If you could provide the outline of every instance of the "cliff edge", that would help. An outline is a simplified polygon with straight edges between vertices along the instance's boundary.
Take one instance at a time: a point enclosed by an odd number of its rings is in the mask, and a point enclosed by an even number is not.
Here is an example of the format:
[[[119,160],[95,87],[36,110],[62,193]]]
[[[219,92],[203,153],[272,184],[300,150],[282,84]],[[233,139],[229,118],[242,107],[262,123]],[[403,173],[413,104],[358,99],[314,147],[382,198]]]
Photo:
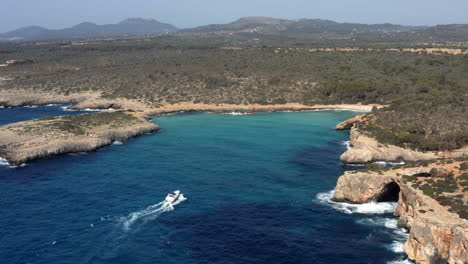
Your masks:
[[[468,259],[468,190],[467,186],[468,180],[467,162],[453,162],[448,164],[442,161],[425,166],[369,171],[349,171],[339,178],[334,194],[333,200],[340,202],[362,203],[372,201],[399,201],[395,212],[399,225],[409,229],[410,235],[404,246],[404,250],[410,259],[423,264],[441,263],[464,264]]]

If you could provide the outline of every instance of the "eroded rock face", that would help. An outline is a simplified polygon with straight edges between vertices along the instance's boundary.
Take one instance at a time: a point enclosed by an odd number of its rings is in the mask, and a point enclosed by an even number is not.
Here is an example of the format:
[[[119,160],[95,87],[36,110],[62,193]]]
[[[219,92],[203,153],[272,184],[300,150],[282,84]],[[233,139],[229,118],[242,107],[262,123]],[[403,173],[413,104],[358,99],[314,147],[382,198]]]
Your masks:
[[[339,130],[346,130],[351,129],[354,125],[355,124],[363,121],[366,114],[361,114],[363,115],[359,115],[347,120],[340,123],[336,126],[336,129]]]
[[[430,160],[440,158],[453,157],[468,156],[468,148],[447,152],[421,152],[409,149],[402,148],[394,145],[385,145],[380,143],[374,139],[360,132],[357,128],[353,127],[351,130],[350,141],[352,148],[341,155],[340,159],[343,163],[352,164],[362,164],[377,161],[397,162],[400,161],[413,161]]]
[[[446,207],[442,206],[435,200],[401,180],[400,175],[412,175],[429,172],[429,168],[425,167],[386,171],[383,175],[373,172],[347,172],[339,178],[333,200],[360,203],[378,200],[387,191],[386,187],[393,183],[398,184],[400,190],[397,209],[394,214],[399,217],[398,223],[402,226],[407,227],[410,231],[410,237],[403,247],[409,258],[419,263],[428,264],[442,263],[465,264],[468,260],[468,221],[449,211]]]
[[[341,202],[362,203],[373,200],[377,201],[385,192],[386,186],[390,183],[394,181],[394,179],[390,177],[377,174],[370,176],[366,173],[362,173],[358,172],[355,173],[351,172],[347,172],[338,179],[337,185],[335,190],[333,200]]]
[[[398,206],[396,210],[395,215],[399,216],[399,224],[410,228],[410,236],[404,247],[405,252],[408,254],[409,258],[414,260],[418,263],[447,263],[460,264],[467,263],[468,259],[468,221],[460,218],[457,214],[452,213],[431,198],[423,194],[418,190],[406,185],[402,185]]]

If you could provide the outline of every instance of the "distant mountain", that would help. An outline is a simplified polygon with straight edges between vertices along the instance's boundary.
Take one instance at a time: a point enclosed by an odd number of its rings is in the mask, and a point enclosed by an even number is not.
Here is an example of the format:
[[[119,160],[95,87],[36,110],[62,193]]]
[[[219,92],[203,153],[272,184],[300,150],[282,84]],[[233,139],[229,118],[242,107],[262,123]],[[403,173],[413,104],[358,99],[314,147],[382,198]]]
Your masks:
[[[264,37],[265,39],[316,40],[316,41],[327,40],[359,41],[363,42],[376,40],[384,42],[413,41],[427,42],[436,41],[468,41],[468,24],[457,24],[430,26],[407,26],[387,23],[379,24],[339,23],[331,20],[315,19],[306,19],[292,20],[267,17],[245,17],[230,23],[224,24],[216,24],[181,30],[178,32],[183,32],[187,34],[226,35],[236,35],[244,37]]]
[[[177,32],[184,35],[207,35],[228,36],[235,35],[242,38],[260,38],[282,40],[287,39],[294,40],[319,41],[326,40],[359,41],[363,43],[377,40],[382,42],[415,41],[425,42],[438,41],[468,41],[468,24],[439,25],[430,27],[426,26],[406,26],[386,23],[379,24],[339,23],[331,20],[315,19],[303,19],[295,20],[266,17],[243,17],[233,22],[225,24],[215,24],[180,30],[174,26],[151,19],[131,18],[124,20],[116,24],[98,25],[89,22],[85,22],[72,27],[58,30],[51,30],[36,26],[22,28],[0,35],[0,41],[43,40],[102,37],[133,36],[171,32]]]
[[[287,33],[306,33],[310,34],[325,33],[372,33],[380,32],[382,33],[407,31],[424,28],[422,27],[415,27],[390,24],[374,24],[338,23],[330,20],[314,19],[309,19],[291,20],[266,17],[245,17],[231,23],[225,24],[216,24],[183,30],[189,32],[237,33],[244,32],[251,32],[269,34],[284,32]]]
[[[137,35],[152,34],[168,32],[173,32],[178,30],[175,26],[157,21],[153,19],[130,18],[115,24],[99,25],[89,22],[85,22],[69,28],[54,30],[47,29],[37,26],[33,26],[22,28],[9,32],[0,35],[0,41],[29,40],[40,40],[63,39],[81,38],[102,37],[110,37],[128,35]]]

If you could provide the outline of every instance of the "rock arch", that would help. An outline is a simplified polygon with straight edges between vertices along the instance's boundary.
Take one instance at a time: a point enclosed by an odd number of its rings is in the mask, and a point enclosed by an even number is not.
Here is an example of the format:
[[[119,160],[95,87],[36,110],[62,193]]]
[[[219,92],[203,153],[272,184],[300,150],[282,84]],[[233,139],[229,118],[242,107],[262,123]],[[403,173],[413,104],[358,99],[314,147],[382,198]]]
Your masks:
[[[391,181],[385,185],[381,192],[378,196],[377,198],[377,202],[398,202],[400,190],[400,186],[395,181]]]

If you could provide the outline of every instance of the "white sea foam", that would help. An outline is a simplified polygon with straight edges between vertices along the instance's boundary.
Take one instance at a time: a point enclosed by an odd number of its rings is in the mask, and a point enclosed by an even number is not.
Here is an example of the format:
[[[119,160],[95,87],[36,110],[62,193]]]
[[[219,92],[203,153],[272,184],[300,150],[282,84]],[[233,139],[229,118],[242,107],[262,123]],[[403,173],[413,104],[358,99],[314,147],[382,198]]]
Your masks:
[[[396,253],[403,253],[404,251],[403,249],[404,241],[393,241],[392,244],[389,245],[388,248],[389,249],[392,251]]]
[[[226,113],[227,115],[231,115],[235,116],[240,115],[248,115],[252,113],[244,112],[229,112],[231,113]]]
[[[5,166],[9,166],[9,164],[7,160],[3,158],[0,157],[0,165]]]
[[[68,108],[72,105],[65,105],[60,107],[65,111],[75,111],[77,110],[70,109]]]
[[[360,204],[353,204],[333,201],[332,198],[334,193],[334,190],[324,193],[317,194],[317,200],[321,203],[329,205],[333,208],[348,214],[358,213],[361,214],[378,214],[391,213],[395,211],[397,203],[391,202],[383,202],[379,203],[375,202],[371,202]]]
[[[346,146],[347,150],[351,149],[351,146],[350,141],[344,141],[340,143],[345,146]]]
[[[397,259],[399,260],[394,260],[386,263],[390,264],[413,264],[415,263],[408,259]]]
[[[373,163],[385,166],[392,166],[403,165],[406,163],[404,162],[388,162],[382,161],[378,161]]]
[[[50,107],[51,106],[57,106],[59,104],[49,104],[45,105]]]
[[[6,166],[10,168],[13,168],[24,167],[28,164],[24,163],[20,164],[21,165],[14,166],[10,165],[8,161],[5,159],[0,157],[0,166]]]
[[[115,141],[114,140],[113,145],[121,145],[124,143],[120,141]]]
[[[120,223],[124,231],[130,231],[137,223],[143,224],[149,221],[153,220],[157,218],[162,214],[166,212],[173,211],[175,206],[186,200],[183,194],[180,194],[177,199],[177,200],[172,203],[164,201],[157,203],[146,208],[142,210],[130,213],[128,216],[120,218]]]

